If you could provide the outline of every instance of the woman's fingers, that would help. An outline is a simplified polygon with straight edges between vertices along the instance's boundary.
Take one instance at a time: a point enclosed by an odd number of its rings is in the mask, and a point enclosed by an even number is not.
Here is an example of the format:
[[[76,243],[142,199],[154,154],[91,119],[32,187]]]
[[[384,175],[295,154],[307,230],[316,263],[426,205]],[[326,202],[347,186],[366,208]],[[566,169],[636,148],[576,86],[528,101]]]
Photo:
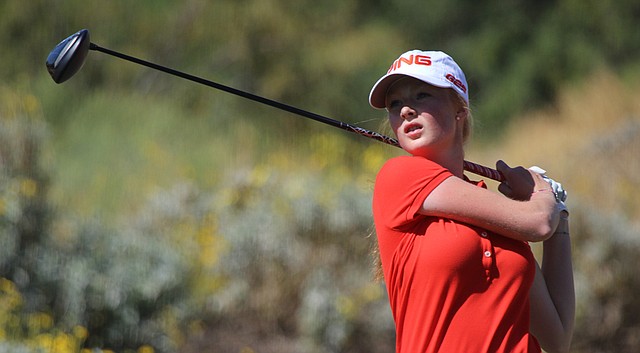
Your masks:
[[[498,190],[507,197],[518,200],[528,200],[533,190],[535,183],[531,172],[527,169],[521,166],[513,168],[509,167],[504,161],[498,160],[496,163],[496,169],[504,175],[505,181],[498,186]]]

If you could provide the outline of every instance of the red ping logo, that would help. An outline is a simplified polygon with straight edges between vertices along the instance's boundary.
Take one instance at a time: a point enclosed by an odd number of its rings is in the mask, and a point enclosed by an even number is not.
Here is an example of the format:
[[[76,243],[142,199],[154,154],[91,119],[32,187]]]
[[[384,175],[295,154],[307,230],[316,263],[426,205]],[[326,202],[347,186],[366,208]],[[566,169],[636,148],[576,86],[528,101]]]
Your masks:
[[[421,65],[430,66],[432,63],[430,56],[422,55],[413,55],[413,54],[408,57],[401,57],[395,60],[389,69],[387,73],[390,73],[400,68],[403,64],[412,65]]]

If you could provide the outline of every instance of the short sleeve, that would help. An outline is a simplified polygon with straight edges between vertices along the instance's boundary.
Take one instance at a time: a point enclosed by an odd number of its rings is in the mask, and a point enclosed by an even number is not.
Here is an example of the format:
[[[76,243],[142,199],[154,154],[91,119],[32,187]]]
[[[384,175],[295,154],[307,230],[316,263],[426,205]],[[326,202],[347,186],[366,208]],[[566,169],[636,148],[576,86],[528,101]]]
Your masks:
[[[389,160],[381,169],[376,179],[373,200],[373,208],[374,218],[376,223],[390,229],[397,229],[413,221],[419,216],[418,212],[427,196],[443,181],[452,175],[450,171],[438,164],[425,158],[412,156],[401,156]]]

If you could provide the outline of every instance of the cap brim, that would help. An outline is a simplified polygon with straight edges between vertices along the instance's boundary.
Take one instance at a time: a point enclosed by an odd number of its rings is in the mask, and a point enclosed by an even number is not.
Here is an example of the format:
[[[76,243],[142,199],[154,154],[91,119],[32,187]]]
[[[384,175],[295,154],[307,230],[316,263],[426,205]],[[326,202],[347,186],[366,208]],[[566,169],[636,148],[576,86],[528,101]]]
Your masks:
[[[378,109],[382,109],[386,108],[386,94],[389,88],[392,84],[398,80],[403,77],[409,77],[408,75],[402,74],[389,74],[391,75],[386,75],[379,79],[374,85],[370,93],[369,98],[369,102],[371,106]]]
[[[411,77],[433,86],[443,88],[453,88],[450,82],[432,78],[426,79],[418,76],[405,73],[395,73],[393,74],[385,75],[376,82],[370,93],[369,98],[370,105],[375,108],[382,109],[386,108],[386,96],[389,89],[395,82],[404,77]]]

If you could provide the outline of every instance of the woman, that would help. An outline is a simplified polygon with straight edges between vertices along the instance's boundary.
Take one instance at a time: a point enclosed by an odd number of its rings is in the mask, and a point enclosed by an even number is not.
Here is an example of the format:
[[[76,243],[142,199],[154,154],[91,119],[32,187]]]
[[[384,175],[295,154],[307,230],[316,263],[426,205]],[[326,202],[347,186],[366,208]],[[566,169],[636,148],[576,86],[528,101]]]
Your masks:
[[[472,182],[463,174],[464,144],[470,133],[469,95],[464,73],[451,57],[441,52],[413,50],[401,55],[372,89],[369,100],[373,107],[387,110],[389,122],[401,146],[410,155],[393,158],[386,163],[377,176],[373,200],[373,212],[383,272],[396,328],[396,351],[402,353],[453,352],[541,352],[568,351],[574,323],[574,293],[567,212],[557,200],[550,179],[522,167],[512,168],[500,160],[495,166],[507,179],[497,188],[503,195],[488,190],[483,182]],[[538,266],[527,242],[544,243],[542,267]]]

